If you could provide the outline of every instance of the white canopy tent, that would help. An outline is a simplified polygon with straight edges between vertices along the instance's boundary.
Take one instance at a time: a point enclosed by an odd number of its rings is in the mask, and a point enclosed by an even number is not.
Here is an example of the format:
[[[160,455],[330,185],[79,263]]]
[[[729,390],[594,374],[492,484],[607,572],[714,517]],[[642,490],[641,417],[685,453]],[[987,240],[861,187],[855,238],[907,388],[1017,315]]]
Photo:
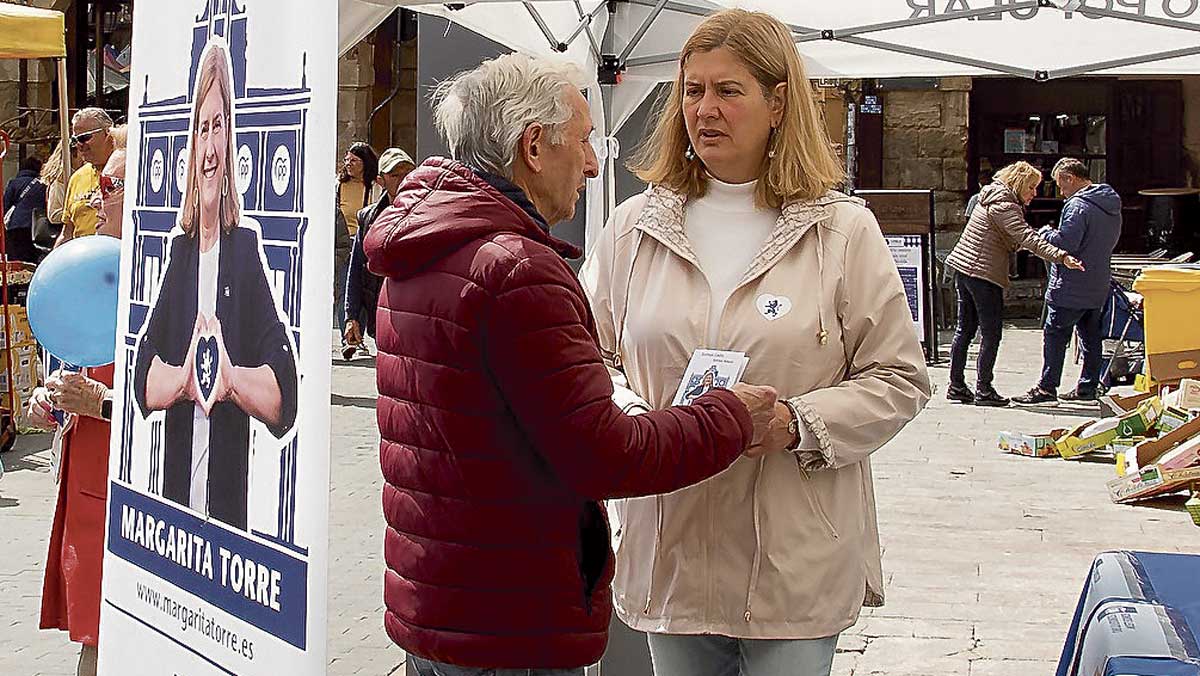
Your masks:
[[[657,84],[674,78],[680,46],[703,16],[728,5],[769,12],[790,26],[811,78],[863,78],[1007,75],[1045,81],[1080,75],[1175,75],[1200,73],[1200,0],[521,0],[482,0],[474,3],[432,4],[418,0],[340,0],[340,51],[347,51],[399,6],[443,17],[517,51],[566,57],[596,74],[602,106],[594,106],[597,126],[612,138]],[[612,206],[611,170],[600,212],[590,209],[589,228]]]

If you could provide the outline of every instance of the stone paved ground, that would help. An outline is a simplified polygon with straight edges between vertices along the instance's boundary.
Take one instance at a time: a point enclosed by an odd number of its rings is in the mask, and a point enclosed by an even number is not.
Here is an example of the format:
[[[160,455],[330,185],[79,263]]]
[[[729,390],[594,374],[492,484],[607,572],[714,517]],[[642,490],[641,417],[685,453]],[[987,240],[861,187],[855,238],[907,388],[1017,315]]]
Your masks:
[[[843,636],[833,672],[837,676],[884,674],[891,676],[1038,676],[1052,672],[1082,580],[1095,553],[1108,549],[1133,548],[1200,552],[1200,530],[1191,525],[1179,499],[1138,508],[1112,505],[1103,485],[1113,472],[1111,465],[1032,459],[1004,455],[995,450],[995,432],[1004,428],[1036,430],[1076,420],[1066,408],[1053,413],[951,406],[939,397],[947,379],[945,366],[931,370],[940,394],[917,420],[876,456],[875,470],[889,605],[865,612],[860,622]],[[329,674],[403,674],[403,653],[389,644],[381,629],[382,520],[373,409],[374,374],[369,360],[334,366],[331,514],[331,569],[342,571],[329,582]],[[27,437],[3,459],[8,471],[0,486],[0,675],[73,675],[75,648],[59,633],[36,630],[42,570],[54,494],[45,437]],[[1040,336],[1036,331],[1011,329],[1006,333],[997,385],[1004,393],[1015,394],[1032,384],[1040,361]]]

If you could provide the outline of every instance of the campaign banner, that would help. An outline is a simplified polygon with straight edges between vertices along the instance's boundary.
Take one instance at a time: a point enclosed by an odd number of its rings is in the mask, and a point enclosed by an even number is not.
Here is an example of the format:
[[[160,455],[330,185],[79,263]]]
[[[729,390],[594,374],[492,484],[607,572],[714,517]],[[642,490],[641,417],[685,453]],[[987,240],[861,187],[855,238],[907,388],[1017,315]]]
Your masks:
[[[329,290],[333,285],[332,265],[335,157],[337,4],[320,0],[177,0],[137,3],[134,13],[126,185],[98,670],[101,675],[325,674],[330,408]]]
[[[904,286],[912,320],[922,343],[926,342],[926,315],[924,248],[924,237],[917,235],[884,235]]]

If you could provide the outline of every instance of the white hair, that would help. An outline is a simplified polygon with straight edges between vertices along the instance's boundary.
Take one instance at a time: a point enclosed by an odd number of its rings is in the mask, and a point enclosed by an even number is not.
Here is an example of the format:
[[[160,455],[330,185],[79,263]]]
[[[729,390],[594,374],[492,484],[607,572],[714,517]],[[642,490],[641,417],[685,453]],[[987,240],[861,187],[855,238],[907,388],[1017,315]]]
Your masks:
[[[459,74],[439,84],[433,96],[435,122],[440,133],[448,144],[452,158],[475,168],[509,178],[519,140],[529,124],[540,124],[546,129],[551,144],[562,144],[562,125],[571,119],[573,112],[567,96],[570,89],[581,90],[587,88],[587,80],[580,67],[568,62],[514,53],[486,61],[476,68]]]
[[[98,128],[107,129],[113,126],[113,121],[107,112],[102,109],[95,107],[87,107],[76,112],[73,116],[71,122],[73,126],[84,120],[90,119],[98,123]]]

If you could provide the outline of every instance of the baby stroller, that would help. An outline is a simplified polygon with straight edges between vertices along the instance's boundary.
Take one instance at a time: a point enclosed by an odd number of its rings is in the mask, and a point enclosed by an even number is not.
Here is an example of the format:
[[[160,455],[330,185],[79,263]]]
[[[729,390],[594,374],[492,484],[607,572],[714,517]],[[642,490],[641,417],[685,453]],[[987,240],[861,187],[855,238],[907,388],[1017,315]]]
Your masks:
[[[1127,290],[1115,281],[1110,283],[1110,292],[1103,311],[1104,367],[1100,380],[1100,389],[1105,390],[1117,385],[1131,385],[1136,375],[1142,372],[1145,339],[1144,318],[1140,295]]]

